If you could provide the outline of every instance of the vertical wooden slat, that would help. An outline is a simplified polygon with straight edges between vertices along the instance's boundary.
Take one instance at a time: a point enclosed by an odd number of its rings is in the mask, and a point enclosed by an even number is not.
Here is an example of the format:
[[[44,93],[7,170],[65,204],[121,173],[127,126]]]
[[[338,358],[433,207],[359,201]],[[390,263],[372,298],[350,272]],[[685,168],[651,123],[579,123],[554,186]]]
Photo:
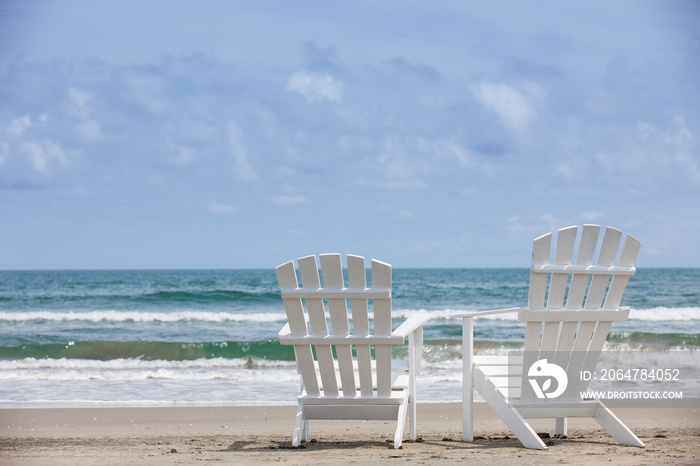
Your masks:
[[[357,335],[369,335],[368,308],[367,299],[350,299],[353,324],[353,333]],[[366,278],[365,261],[364,257],[347,254],[348,272],[348,278],[349,286],[353,288],[366,288]]]
[[[613,265],[617,252],[622,234],[621,231],[611,227],[607,227],[604,236],[597,264],[600,265]]]
[[[613,265],[621,237],[621,232],[615,228],[608,227],[605,232],[598,258],[597,264],[605,266]],[[601,307],[609,281],[609,275],[597,275],[593,274],[588,294],[584,308],[589,309],[599,309]]]
[[[318,362],[323,388],[324,395],[331,396],[338,396],[338,387],[331,346],[329,345],[315,345],[316,354]],[[309,317],[312,333],[316,335],[328,335],[328,330],[323,299],[319,298],[306,298],[306,305]],[[302,284],[305,288],[311,288],[316,289],[320,288],[320,283],[315,255],[298,259],[299,268]]]
[[[558,231],[557,245],[555,251],[554,264],[571,264],[573,256],[573,252],[578,228],[577,226],[571,226],[569,227],[563,228]]]
[[[307,335],[307,330],[302,303],[300,298],[285,298],[283,301],[288,321],[290,325],[290,330],[293,335]],[[290,261],[281,265],[276,268],[276,273],[278,281],[280,287],[293,288],[297,288],[298,284],[293,261]]]
[[[583,265],[589,265],[593,264],[593,261],[600,231],[600,225],[595,225],[587,224],[582,227],[582,232],[577,255],[576,264]]]
[[[619,262],[618,260],[618,265],[623,266],[634,266],[638,254],[641,247],[641,243],[637,239],[630,235],[627,235],[621,252]]]
[[[596,225],[583,225],[576,261],[576,265],[592,265],[599,234],[600,226]],[[581,309],[590,277],[590,274],[574,274],[572,278],[567,299],[566,309]]]
[[[391,391],[391,346],[387,345],[377,345],[375,348],[377,380],[377,391],[379,396],[389,396]],[[389,335],[391,332],[391,299],[373,299],[374,328],[375,334]],[[372,288],[378,287],[391,288],[391,265],[376,260],[372,260]]]
[[[594,330],[595,330],[596,322],[580,322],[578,328],[573,348],[573,352],[582,353],[587,352],[590,345],[591,338]]]
[[[610,321],[598,321],[595,331],[591,339],[591,342],[588,349],[588,354],[593,354],[597,357],[602,350],[610,329],[612,322]],[[584,366],[584,370],[586,369]],[[596,361],[597,364],[597,358]]]
[[[588,352],[590,354],[600,353],[607,338],[612,322],[610,321],[599,321],[593,334],[589,345]],[[584,366],[584,371],[586,368]]]
[[[532,365],[539,359],[539,353],[542,331],[542,323],[538,322],[527,322],[525,334],[525,342],[523,358],[523,369],[521,379],[521,400],[526,401],[536,399],[528,381],[529,378],[527,372]]]
[[[524,351],[529,352],[539,353],[541,333],[542,331],[542,322],[527,322],[526,327],[525,338]]]
[[[554,359],[554,363],[566,370],[567,369],[578,325],[578,322],[562,322],[559,337],[556,348],[556,353]]]
[[[600,309],[604,298],[608,283],[610,279],[609,275],[604,275],[600,274],[598,275],[594,274],[591,279],[588,293],[584,307],[586,309]]]
[[[575,379],[579,379],[578,373],[579,374],[583,367],[593,334],[596,328],[596,322],[580,322],[570,357],[568,368],[569,374],[576,374]],[[569,395],[569,399],[580,400],[580,392],[574,389],[568,390]]]
[[[343,393],[343,396],[356,396],[356,392],[352,352],[351,345],[335,345],[336,354]],[[344,288],[341,259],[340,254],[323,254],[319,256],[324,280],[324,286],[328,288]],[[349,327],[347,313],[347,305],[345,299],[327,299],[328,307],[331,320],[331,326],[333,335],[349,335]]]
[[[619,305],[629,279],[628,275],[614,275],[603,306],[604,309],[616,309]],[[627,234],[618,263],[619,266],[634,266],[641,244],[633,237]]]
[[[538,359],[546,359],[550,363],[554,362],[555,357],[556,343],[557,345],[561,324],[562,323],[554,321],[556,322],[544,322],[542,332],[541,344]]]
[[[587,224],[583,226],[580,239],[575,263],[578,265],[592,265],[600,231],[600,226]],[[563,322],[557,345],[557,352],[554,363],[567,370],[573,347],[578,326],[578,322]],[[580,309],[583,305],[583,303],[590,278],[590,274],[573,274],[570,284],[565,309]]]
[[[539,309],[544,308],[547,280],[548,274],[531,271],[530,280],[530,284],[528,300],[528,306],[532,309]],[[549,257],[551,245],[552,234],[549,233],[535,239],[533,243],[532,264],[542,264],[549,263]]]
[[[540,358],[547,358],[551,362],[553,362],[551,358],[556,347],[558,339],[560,327],[560,322],[555,321],[553,322],[544,322],[540,348]]]
[[[341,254],[320,254],[319,256],[324,284],[324,288],[345,288],[342,272]],[[349,331],[346,300],[342,298],[328,298],[327,301],[331,324],[331,328],[330,332],[335,335],[347,335]]]
[[[561,265],[571,265],[578,226],[564,228],[559,230],[555,252],[554,264]],[[553,273],[551,277],[547,302],[547,309],[562,309],[564,304],[569,274],[565,273]]]
[[[608,321],[599,321],[597,325],[590,342],[588,350],[585,354],[583,361],[579,370],[582,371],[593,372],[600,358],[601,352],[608,335],[612,322]],[[572,393],[574,396],[580,392],[587,390],[590,381],[584,380],[577,380],[576,392]]]
[[[319,386],[316,374],[312,350],[310,345],[295,345],[294,347],[297,366],[301,374],[303,383],[306,389],[308,395],[316,396],[320,394]],[[293,335],[304,335],[308,334],[304,312],[302,303],[300,298],[285,298],[283,300],[288,321],[290,325],[290,330]],[[298,284],[293,262],[290,261],[279,266],[276,270],[279,286],[282,288],[296,288]]]
[[[371,396],[373,392],[371,358],[371,350],[370,345],[355,345],[360,385],[360,391],[362,396]],[[356,335],[369,335],[368,307],[368,303],[366,299],[350,299],[353,324],[353,333]],[[353,288],[366,288],[366,274],[364,257],[352,255],[347,255],[348,271],[348,278],[349,286]]]

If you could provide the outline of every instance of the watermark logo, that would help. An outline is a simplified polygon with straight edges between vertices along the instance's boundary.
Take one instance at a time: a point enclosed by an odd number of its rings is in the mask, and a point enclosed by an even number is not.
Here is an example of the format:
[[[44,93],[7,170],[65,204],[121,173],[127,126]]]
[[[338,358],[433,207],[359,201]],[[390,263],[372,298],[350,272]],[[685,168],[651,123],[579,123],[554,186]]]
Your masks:
[[[547,359],[540,359],[533,364],[528,371],[529,381],[537,397],[541,399],[547,398],[550,399],[558,397],[566,390],[568,383],[568,377],[565,371],[559,365],[547,362]],[[553,379],[556,381],[556,385],[551,393]],[[545,378],[541,386],[539,380]]]

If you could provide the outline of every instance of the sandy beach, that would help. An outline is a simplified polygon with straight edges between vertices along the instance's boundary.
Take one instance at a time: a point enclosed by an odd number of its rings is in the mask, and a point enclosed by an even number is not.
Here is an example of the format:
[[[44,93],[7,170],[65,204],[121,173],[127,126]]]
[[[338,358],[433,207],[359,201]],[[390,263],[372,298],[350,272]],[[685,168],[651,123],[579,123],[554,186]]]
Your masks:
[[[56,465],[131,464],[196,464],[215,460],[227,464],[387,464],[405,463],[428,464],[474,461],[491,464],[534,464],[551,463],[574,464],[698,464],[700,460],[700,407],[652,408],[614,408],[615,413],[646,443],[645,449],[619,445],[591,419],[570,419],[568,438],[550,438],[546,452],[524,449],[485,403],[478,403],[475,415],[475,443],[461,442],[461,403],[438,403],[418,405],[418,442],[405,441],[401,449],[395,451],[389,439],[393,436],[393,423],[377,421],[311,422],[311,441],[297,449],[290,448],[295,406],[135,408],[0,409],[0,463],[7,465],[34,465],[51,463]],[[553,421],[532,421],[535,430],[553,435]]]

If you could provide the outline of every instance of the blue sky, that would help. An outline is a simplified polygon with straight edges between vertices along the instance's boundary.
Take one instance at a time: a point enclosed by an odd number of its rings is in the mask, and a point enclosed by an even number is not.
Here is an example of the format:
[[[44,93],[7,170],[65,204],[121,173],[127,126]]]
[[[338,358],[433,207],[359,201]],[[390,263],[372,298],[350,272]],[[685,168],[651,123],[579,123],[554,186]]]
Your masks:
[[[398,267],[526,267],[529,263],[532,238],[571,224],[594,223],[618,227],[643,241],[638,266],[700,266],[700,5],[693,1],[316,2],[226,1],[65,1],[0,1],[0,269],[147,268],[268,268],[298,256],[326,252],[354,253],[384,260]]]

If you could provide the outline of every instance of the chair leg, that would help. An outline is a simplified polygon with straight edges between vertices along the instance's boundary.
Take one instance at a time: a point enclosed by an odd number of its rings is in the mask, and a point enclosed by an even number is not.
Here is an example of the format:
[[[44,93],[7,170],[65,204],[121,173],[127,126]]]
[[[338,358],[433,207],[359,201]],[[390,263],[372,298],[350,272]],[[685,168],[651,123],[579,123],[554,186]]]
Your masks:
[[[644,447],[645,445],[636,435],[605,406],[602,402],[598,401],[598,407],[594,416],[594,418],[616,441],[620,443],[638,447]]]
[[[469,442],[473,442],[473,392],[474,388],[473,375],[473,317],[463,318],[463,388],[463,402],[462,415],[463,441]]]
[[[405,424],[407,405],[407,403],[402,403],[399,407],[398,411],[397,426],[394,439],[394,448],[396,449],[400,448],[402,441]]]
[[[302,422],[302,429],[301,431],[302,441],[309,441],[309,420],[304,417],[303,421]]]
[[[409,420],[410,440],[416,440],[416,405],[415,403],[414,394],[410,394],[408,401]]]
[[[555,433],[558,435],[564,436],[567,435],[567,418],[556,418],[556,422]]]
[[[497,411],[503,420],[518,438],[521,443],[527,448],[532,449],[547,449],[547,447],[537,434],[532,428],[514,407],[509,406],[507,411]]]
[[[509,404],[498,390],[484,375],[480,370],[474,369],[474,379],[475,387],[486,401],[513,432],[524,446],[531,449],[547,449],[547,447],[537,434],[517,410],[516,408]]]
[[[307,430],[307,422],[303,415],[303,406],[300,402],[297,410],[296,421],[296,425],[295,429],[293,433],[292,446],[297,448],[300,444],[303,436],[308,436],[308,432],[303,432]]]

